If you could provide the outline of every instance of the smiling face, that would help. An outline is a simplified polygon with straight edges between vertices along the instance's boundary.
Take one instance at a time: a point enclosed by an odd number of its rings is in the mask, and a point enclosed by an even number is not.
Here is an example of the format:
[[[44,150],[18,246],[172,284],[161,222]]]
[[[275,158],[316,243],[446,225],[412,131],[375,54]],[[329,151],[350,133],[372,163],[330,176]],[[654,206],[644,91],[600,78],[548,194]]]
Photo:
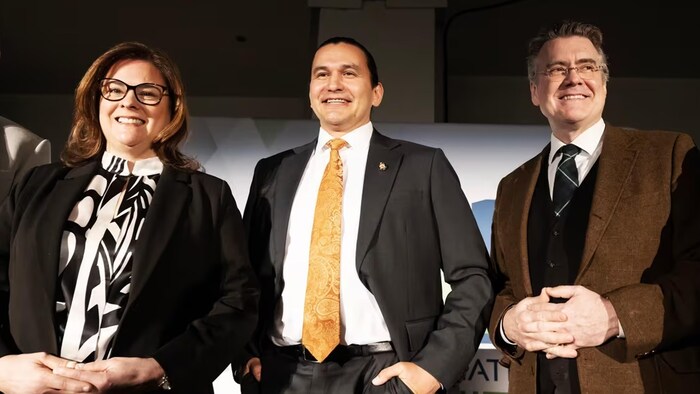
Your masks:
[[[581,133],[594,124],[602,117],[607,91],[604,73],[600,71],[592,74],[589,79],[582,79],[576,70],[570,70],[564,79],[560,81],[555,81],[541,73],[554,66],[573,67],[588,63],[602,64],[603,60],[589,39],[580,36],[559,37],[545,43],[537,56],[535,63],[537,73],[534,79],[530,84],[531,98],[533,104],[540,107],[541,111],[548,120],[554,134],[564,142],[569,142]]]
[[[372,88],[371,77],[364,52],[356,46],[344,43],[326,45],[318,49],[313,61],[309,89],[310,105],[320,122],[322,128],[337,137],[355,129],[370,121],[371,107],[380,105],[383,95],[383,88],[381,83]]]
[[[152,147],[152,143],[160,131],[166,127],[171,119],[169,108],[170,96],[164,96],[158,105],[144,105],[138,101],[133,90],[129,90],[124,98],[118,101],[109,101],[100,97],[99,114],[100,126],[107,142],[106,151],[133,162],[142,159],[157,156]],[[127,59],[117,62],[110,69],[105,78],[114,78],[133,86],[145,83],[153,83],[166,86],[167,84],[160,72],[153,64],[147,61]]]

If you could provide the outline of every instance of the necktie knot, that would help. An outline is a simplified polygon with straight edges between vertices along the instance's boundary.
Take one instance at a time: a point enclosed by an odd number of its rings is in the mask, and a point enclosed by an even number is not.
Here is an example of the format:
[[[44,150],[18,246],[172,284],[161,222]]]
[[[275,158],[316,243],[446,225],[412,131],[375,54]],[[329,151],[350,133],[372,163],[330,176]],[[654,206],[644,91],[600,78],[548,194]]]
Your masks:
[[[329,141],[326,145],[332,150],[336,150],[335,151],[339,150],[344,147],[347,143],[345,140],[341,139],[337,138],[339,139],[334,139]]]
[[[575,145],[571,144],[569,144],[562,146],[558,151],[558,153],[561,153],[564,157],[565,158],[570,157],[574,157],[580,153],[582,149]]]

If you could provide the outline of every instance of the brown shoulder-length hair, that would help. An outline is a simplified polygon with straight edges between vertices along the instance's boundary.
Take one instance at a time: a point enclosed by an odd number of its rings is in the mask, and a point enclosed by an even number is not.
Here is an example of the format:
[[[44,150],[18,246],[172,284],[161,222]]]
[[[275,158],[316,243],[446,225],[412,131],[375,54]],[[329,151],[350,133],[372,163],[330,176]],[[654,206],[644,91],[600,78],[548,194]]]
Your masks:
[[[99,122],[100,88],[100,80],[105,77],[114,64],[123,60],[142,60],[150,62],[158,69],[165,80],[168,88],[171,120],[169,124],[156,135],[151,147],[165,165],[188,171],[196,171],[200,166],[198,162],[180,152],[179,145],[188,137],[188,114],[183,83],[178,68],[165,52],[152,48],[138,42],[124,42],[114,46],[95,60],[85,74],[76,89],[72,129],[61,156],[61,160],[66,166],[75,167],[94,159],[102,154],[106,148],[106,141]]]

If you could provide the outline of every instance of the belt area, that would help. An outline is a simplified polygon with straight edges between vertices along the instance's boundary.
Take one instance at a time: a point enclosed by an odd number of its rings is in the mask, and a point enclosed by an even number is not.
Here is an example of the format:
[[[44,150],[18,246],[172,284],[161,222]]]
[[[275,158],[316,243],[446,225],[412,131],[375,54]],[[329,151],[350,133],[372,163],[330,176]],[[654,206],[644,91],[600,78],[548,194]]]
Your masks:
[[[338,345],[328,356],[323,362],[338,361],[346,360],[353,357],[366,356],[378,353],[390,352],[394,351],[393,346],[391,342],[378,342],[364,345]],[[318,362],[316,359],[302,344],[287,346],[275,347],[278,353],[284,354],[302,360],[312,362]]]

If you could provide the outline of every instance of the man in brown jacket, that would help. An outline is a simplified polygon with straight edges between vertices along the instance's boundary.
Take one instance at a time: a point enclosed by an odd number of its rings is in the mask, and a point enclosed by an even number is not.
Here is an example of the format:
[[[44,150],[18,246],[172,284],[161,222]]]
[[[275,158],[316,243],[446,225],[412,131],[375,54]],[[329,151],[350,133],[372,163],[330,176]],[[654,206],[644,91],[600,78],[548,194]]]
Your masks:
[[[641,131],[614,127],[602,121],[609,72],[602,46],[602,33],[596,26],[575,22],[564,22],[542,32],[530,42],[528,68],[532,101],[548,119],[552,132],[551,141],[541,153],[506,176],[499,185],[493,222],[492,256],[496,273],[497,294],[489,331],[493,341],[505,355],[502,362],[509,366],[509,391],[520,393],[681,393],[700,385],[700,156],[689,135],[658,131]]]

